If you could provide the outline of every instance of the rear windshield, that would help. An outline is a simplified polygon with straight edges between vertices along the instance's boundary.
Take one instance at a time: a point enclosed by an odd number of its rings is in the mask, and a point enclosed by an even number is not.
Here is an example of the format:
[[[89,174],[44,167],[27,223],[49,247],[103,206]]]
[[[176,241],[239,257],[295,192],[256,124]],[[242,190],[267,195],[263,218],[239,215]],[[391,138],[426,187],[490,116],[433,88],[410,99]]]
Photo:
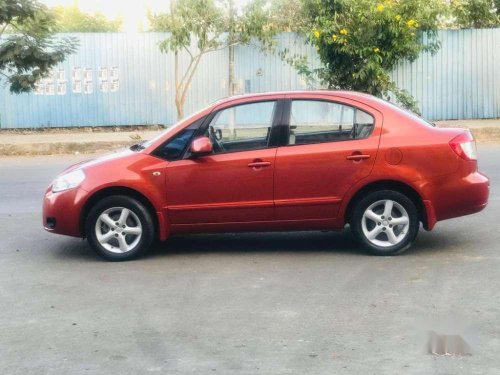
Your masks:
[[[413,120],[418,122],[424,125],[433,127],[437,126],[435,124],[431,122],[426,120],[422,117],[409,110],[403,108],[389,101],[383,99],[377,98],[377,100],[379,100],[386,104],[396,111],[400,113],[402,113],[408,116]]]

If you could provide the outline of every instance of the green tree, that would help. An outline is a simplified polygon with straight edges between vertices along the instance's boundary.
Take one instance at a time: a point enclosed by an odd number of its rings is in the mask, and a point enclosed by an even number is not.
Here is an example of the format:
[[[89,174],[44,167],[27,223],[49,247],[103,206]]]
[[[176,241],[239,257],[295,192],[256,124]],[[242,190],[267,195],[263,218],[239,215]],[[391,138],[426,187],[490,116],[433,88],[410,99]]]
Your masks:
[[[104,15],[98,12],[91,14],[81,11],[76,4],[75,5],[66,7],[64,6],[58,6],[53,8],[55,18],[58,31],[63,32],[116,32],[121,30],[122,24],[122,18],[110,19],[106,18]]]
[[[305,30],[309,22],[304,15],[304,0],[270,0],[268,5],[264,8],[268,10],[268,23],[279,32],[295,32],[300,33]]]
[[[170,32],[169,36],[159,44],[160,50],[165,53],[171,52],[175,54],[174,72],[175,76],[175,101],[178,119],[184,118],[184,106],[191,82],[203,57],[208,53],[240,44],[250,44],[255,39],[260,41],[260,45],[263,49],[272,48],[274,35],[276,31],[268,21],[268,11],[264,9],[265,0],[255,0],[247,5],[243,12],[238,12],[235,8],[232,0],[225,1],[219,0],[179,0],[172,4],[170,12],[156,15],[149,15],[152,31]],[[179,53],[184,53],[188,58],[187,66],[180,67],[179,58]],[[233,82],[229,82],[230,88]]]
[[[0,0],[0,78],[9,86],[11,92],[16,93],[28,92],[34,89],[36,82],[47,75],[55,65],[63,61],[67,55],[75,51],[78,42],[72,38],[57,38],[53,37],[54,29],[54,20],[47,8],[35,0]]]
[[[488,28],[500,26],[500,0],[452,0],[450,3],[450,12],[455,21],[455,26],[462,28]]]
[[[357,90],[390,99],[394,96],[404,106],[418,112],[417,104],[408,92],[397,87],[390,77],[390,73],[401,61],[413,61],[424,51],[434,52],[440,47],[435,37],[438,23],[437,18],[443,10],[444,3],[440,0],[430,0],[426,2],[419,0],[382,1],[372,0],[304,0],[305,17],[308,21],[308,28],[305,32],[310,42],[316,47],[322,64],[320,68],[313,71],[305,67],[302,60],[295,58],[295,65],[303,74],[320,80],[323,85],[331,89]],[[426,35],[427,41],[423,42]]]

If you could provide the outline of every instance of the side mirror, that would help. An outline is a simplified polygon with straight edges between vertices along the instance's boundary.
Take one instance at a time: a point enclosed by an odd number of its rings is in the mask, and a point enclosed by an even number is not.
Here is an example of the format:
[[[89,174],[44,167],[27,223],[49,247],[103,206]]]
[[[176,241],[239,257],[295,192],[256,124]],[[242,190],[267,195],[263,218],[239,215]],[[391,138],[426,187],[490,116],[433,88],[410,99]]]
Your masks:
[[[201,156],[211,154],[213,150],[213,146],[212,143],[208,137],[200,137],[195,139],[194,139],[192,143],[191,144],[190,150],[193,155],[197,156]]]

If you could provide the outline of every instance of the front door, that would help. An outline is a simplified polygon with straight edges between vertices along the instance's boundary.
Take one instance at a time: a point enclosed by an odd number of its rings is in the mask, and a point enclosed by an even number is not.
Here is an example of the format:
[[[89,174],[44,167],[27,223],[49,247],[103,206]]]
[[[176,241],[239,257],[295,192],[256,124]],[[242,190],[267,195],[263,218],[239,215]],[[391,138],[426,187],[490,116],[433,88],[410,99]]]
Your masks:
[[[216,110],[209,121],[197,136],[206,135],[212,140],[214,150],[211,155],[195,158],[189,157],[170,162],[167,167],[167,210],[169,219],[172,224],[232,223],[244,222],[269,221],[274,219],[273,194],[273,180],[276,152],[277,148],[272,144],[271,137],[274,122],[277,115],[278,102],[274,100],[240,104]]]
[[[276,219],[281,220],[332,219],[335,218],[343,196],[354,183],[369,175],[374,164],[378,148],[382,118],[379,113],[358,103],[344,99],[334,102],[330,97],[314,99],[291,98],[288,102],[289,132],[287,145],[279,148],[276,155],[275,178],[275,193]]]

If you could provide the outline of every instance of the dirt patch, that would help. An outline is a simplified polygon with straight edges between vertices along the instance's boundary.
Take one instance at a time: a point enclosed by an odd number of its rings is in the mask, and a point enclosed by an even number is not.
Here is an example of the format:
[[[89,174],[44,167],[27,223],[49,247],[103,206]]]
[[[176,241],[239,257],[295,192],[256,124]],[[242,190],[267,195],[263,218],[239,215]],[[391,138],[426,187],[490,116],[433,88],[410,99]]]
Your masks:
[[[89,126],[71,127],[38,128],[10,129],[0,129],[0,135],[5,134],[14,134],[18,135],[23,134],[51,134],[55,133],[59,134],[78,133],[98,133],[121,132],[137,132],[156,131],[166,129],[167,127],[163,125],[156,124],[154,125],[112,126],[105,126],[93,127]]]
[[[468,128],[473,135],[477,143],[500,143],[500,126],[496,127],[472,127]],[[439,124],[438,127],[449,128],[461,127],[466,128],[465,126],[458,126],[443,124]]]
[[[471,128],[470,130],[478,143],[500,143],[500,127],[489,127],[485,128]]]
[[[44,143],[18,144],[10,144],[0,145],[0,155],[5,156],[18,156],[22,155],[27,156],[48,155],[67,154],[89,154],[113,150],[130,146],[134,142],[66,142]]]

